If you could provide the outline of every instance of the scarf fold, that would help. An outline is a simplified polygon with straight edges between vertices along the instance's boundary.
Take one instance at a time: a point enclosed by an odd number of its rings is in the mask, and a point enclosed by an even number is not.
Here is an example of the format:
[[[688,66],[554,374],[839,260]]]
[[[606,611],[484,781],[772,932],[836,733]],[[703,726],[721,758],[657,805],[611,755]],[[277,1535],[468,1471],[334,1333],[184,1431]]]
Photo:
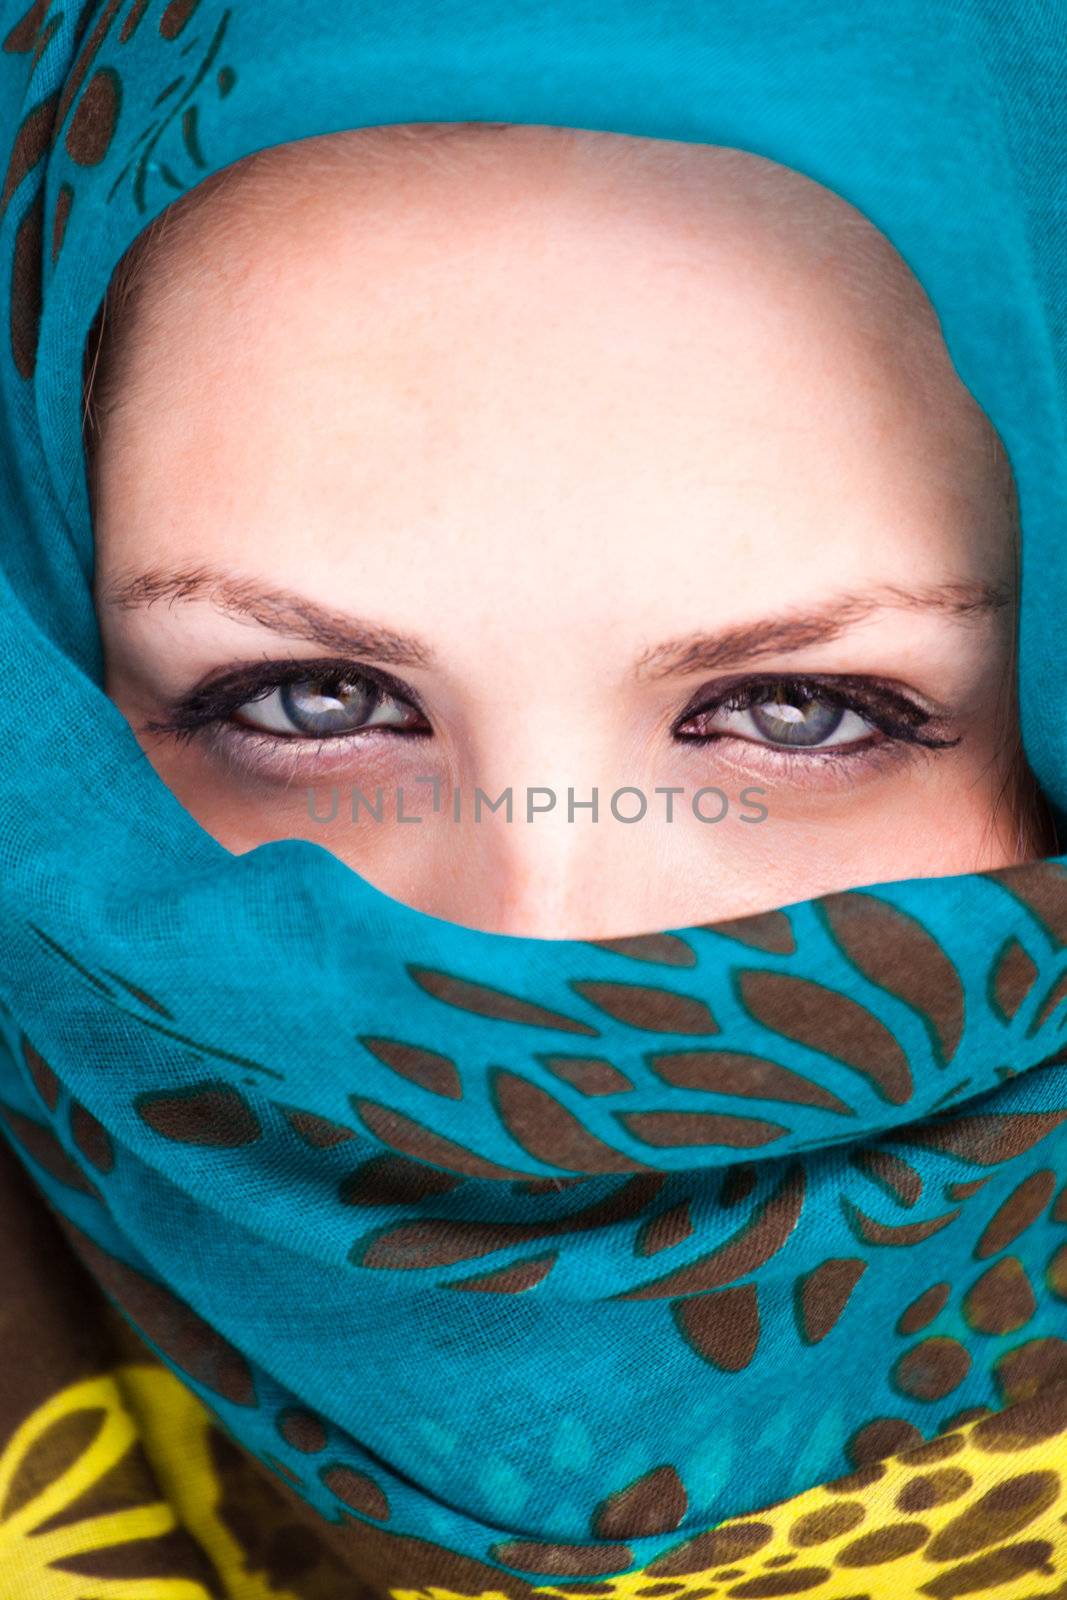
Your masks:
[[[154,773],[103,686],[80,412],[82,349],[113,268],[132,241],[176,196],[254,150],[343,128],[418,120],[536,122],[737,146],[795,167],[853,202],[888,236],[929,292],[958,372],[1003,439],[1018,482],[1023,542],[1018,691],[1027,757],[1060,823],[1067,822],[1067,358],[1063,7],[928,7],[556,0],[332,0],[331,4],[202,0],[7,1],[0,5],[2,339],[0,343],[0,658],[8,691],[0,777],[0,1129],[92,1277],[202,1409],[321,1520],[355,1522],[371,1543],[440,1553],[442,1571],[514,1594],[565,1583],[567,1594],[883,1594],[1063,1594],[1067,1554],[1062,1486],[1067,1346],[1067,856],[994,872],[884,883],[730,921],[598,941],[520,939],[457,927],[399,904],[310,840],[277,840],[236,858],[203,831]]]

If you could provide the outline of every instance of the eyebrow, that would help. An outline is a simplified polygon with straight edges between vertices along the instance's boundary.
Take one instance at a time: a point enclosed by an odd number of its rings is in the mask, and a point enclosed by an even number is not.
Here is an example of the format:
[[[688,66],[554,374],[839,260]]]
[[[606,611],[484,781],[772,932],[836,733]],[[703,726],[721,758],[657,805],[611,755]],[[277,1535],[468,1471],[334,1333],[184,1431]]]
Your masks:
[[[264,587],[257,580],[236,576],[214,566],[203,565],[178,569],[152,568],[131,576],[121,575],[103,590],[104,601],[120,609],[144,608],[163,598],[175,602],[208,601],[219,610],[240,620],[251,621],[282,635],[304,639],[341,654],[371,657],[390,666],[427,667],[436,659],[433,650],[418,638],[340,612],[284,588]]]
[[[799,651],[833,640],[873,614],[886,608],[940,612],[971,622],[1014,601],[1014,587],[976,580],[961,580],[910,590],[892,584],[834,596],[816,609],[757,620],[714,633],[691,634],[647,650],[636,659],[636,674],[654,679],[717,670],[769,654]],[[436,663],[436,653],[423,640],[335,610],[284,588],[263,587],[257,580],[235,576],[218,567],[202,565],[178,569],[156,568],[114,579],[102,592],[105,602],[122,609],[144,608],[163,598],[175,603],[207,600],[224,613],[262,625],[277,633],[310,641],[342,654],[371,658],[392,666],[427,667]]]
[[[637,674],[655,679],[701,671],[715,671],[766,655],[800,651],[836,639],[863,620],[885,609],[946,613],[967,622],[979,621],[988,613],[1014,602],[1015,587],[976,580],[960,580],[908,590],[895,585],[881,585],[859,593],[840,593],[815,609],[762,619],[710,634],[698,633],[665,643],[643,653],[637,661]]]

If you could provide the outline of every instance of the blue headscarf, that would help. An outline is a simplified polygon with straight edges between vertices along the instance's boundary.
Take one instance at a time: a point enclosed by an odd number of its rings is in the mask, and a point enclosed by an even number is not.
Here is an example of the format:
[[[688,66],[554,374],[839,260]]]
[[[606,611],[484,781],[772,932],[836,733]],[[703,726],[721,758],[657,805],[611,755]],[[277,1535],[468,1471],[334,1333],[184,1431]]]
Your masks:
[[[6,161],[0,240],[6,307],[0,356],[0,648],[6,707],[0,757],[0,1126],[107,1294],[243,1446],[284,1473],[313,1507],[442,1544],[512,1574],[593,1579],[665,1562],[700,1529],[828,1479],[976,1408],[1000,1409],[1067,1375],[1067,1304],[1050,1264],[1067,1220],[1066,859],[828,895],[736,921],[592,942],[519,938],[464,929],[403,906],[311,840],[274,841],[236,857],[206,833],[157,777],[103,683],[80,409],[83,345],[113,270],[130,243],[175,197],[253,150],[356,126],[432,120],[544,123],[740,147],[797,169],[845,197],[887,235],[931,296],[958,374],[1000,433],[1017,478],[1023,539],[1018,672],[1025,753],[1059,820],[1067,817],[1067,476],[1065,59],[1061,5],[872,6],[680,0],[269,0],[3,4],[0,95]]]

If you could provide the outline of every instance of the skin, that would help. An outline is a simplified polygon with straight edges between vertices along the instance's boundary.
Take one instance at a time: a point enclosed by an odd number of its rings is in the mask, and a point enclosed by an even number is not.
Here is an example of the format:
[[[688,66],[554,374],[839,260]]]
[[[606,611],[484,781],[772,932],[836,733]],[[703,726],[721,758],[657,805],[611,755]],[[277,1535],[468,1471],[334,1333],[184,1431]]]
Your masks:
[[[95,595],[107,665],[106,685],[158,774],[203,827],[235,853],[291,836],[320,842],[386,894],[454,923],[540,938],[603,938],[730,918],[864,884],[1001,867],[1038,853],[1021,819],[1013,684],[1014,566],[1011,474],[989,423],[957,379],[924,292],[887,241],[846,202],[791,170],[740,152],[535,127],[412,139],[346,134],[267,151],[178,205],[123,316],[94,464]],[[274,692],[189,738],[159,729],[192,690],[268,661],[308,667],[302,692],[332,694],[345,726],[330,739],[300,734]],[[833,704],[792,699],[792,718],[829,727],[821,745],[783,746],[783,717],[714,707],[727,689],[778,676],[861,691],[835,729]],[[900,695],[937,749],[885,736],[870,715],[883,689]],[[321,665],[391,675],[396,695],[338,701]],[[641,789],[649,807],[641,822],[618,821],[608,801],[624,785]],[[350,819],[351,792],[382,785],[385,820]],[[727,796],[721,821],[699,820],[691,795],[709,785]],[[471,815],[476,787],[492,798],[511,786],[516,811]],[[555,789],[556,809],[525,820],[526,786]],[[601,802],[567,817],[567,793]],[[697,804],[714,818],[724,803],[712,793]],[[315,637],[297,636],[317,606]]]

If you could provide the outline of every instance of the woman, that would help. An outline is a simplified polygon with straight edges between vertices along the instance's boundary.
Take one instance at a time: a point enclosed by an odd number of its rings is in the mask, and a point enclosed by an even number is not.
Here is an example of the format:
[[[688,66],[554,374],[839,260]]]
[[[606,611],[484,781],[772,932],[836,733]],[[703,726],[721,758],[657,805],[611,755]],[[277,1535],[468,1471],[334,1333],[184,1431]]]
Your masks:
[[[783,8],[695,21],[690,8],[567,6],[435,8],[432,21],[379,8],[108,4],[12,14],[1,54],[10,340],[0,370],[5,543],[0,643],[13,709],[4,753],[1,1125],[6,1139],[0,1553],[13,1595],[159,1597],[388,1594],[1055,1595],[1067,1578],[1062,1462],[1067,1436],[1067,1072],[1061,1035],[1067,879],[1054,830],[1067,808],[1061,645],[1064,399],[1054,39],[1030,12],[1007,47],[974,10],[929,23],[906,8],[891,32]],[[579,825],[594,787],[621,812],[680,790],[679,816]],[[512,788],[543,808],[476,820],[453,801]],[[347,792],[407,787],[407,807],[351,823]],[[728,813],[712,824],[689,801],[719,787]],[[83,373],[99,425],[82,441]]]
[[[861,882],[998,867],[1054,851],[1054,838],[1019,743],[1013,661],[1018,549],[1014,489],[1003,447],[956,375],[928,300],[898,254],[853,207],[803,176],[748,152],[571,130],[475,124],[364,129],[267,149],[196,187],[136,240],[87,351],[97,596],[109,689],[162,778],[214,837],[238,851],[272,838],[315,838],[395,897],[450,921],[546,938],[613,936],[745,914]]]

